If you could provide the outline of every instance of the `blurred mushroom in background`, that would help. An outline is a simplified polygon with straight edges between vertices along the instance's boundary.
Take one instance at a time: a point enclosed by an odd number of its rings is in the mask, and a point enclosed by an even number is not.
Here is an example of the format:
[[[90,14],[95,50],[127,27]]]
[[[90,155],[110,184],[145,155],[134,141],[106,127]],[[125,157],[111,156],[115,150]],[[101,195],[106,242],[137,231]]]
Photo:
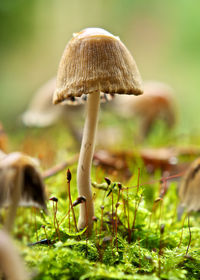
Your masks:
[[[181,217],[183,210],[185,206],[188,212],[195,211],[199,211],[200,209],[200,158],[198,158],[191,164],[182,180],[181,184],[179,188],[179,192],[180,204],[178,208],[178,214],[179,218]]]
[[[0,208],[10,206],[10,210],[8,215],[6,218],[5,228],[7,231],[11,231],[13,225],[16,212],[18,205],[25,206],[31,205],[37,207],[44,209],[46,212],[46,198],[44,184],[39,170],[37,161],[33,158],[19,152],[12,153],[7,155],[0,150]]]
[[[0,279],[19,280],[25,280],[29,279],[28,275],[17,251],[13,244],[12,240],[11,239],[6,232],[5,232],[1,230],[0,233]]]
[[[48,81],[37,90],[34,95],[29,105],[27,110],[23,113],[22,117],[22,121],[25,126],[32,127],[47,127],[52,125],[61,119],[63,120],[70,132],[79,144],[81,140],[81,134],[75,124],[75,118],[77,118],[77,113],[81,118],[83,111],[82,112],[84,100],[76,100],[75,98],[71,98],[67,104],[65,103],[61,106],[56,106],[52,104],[53,93],[56,87],[56,78],[54,77]],[[77,105],[75,106],[69,106],[71,105]]]
[[[25,126],[30,127],[46,127],[50,126],[54,124],[60,120],[66,125],[69,131],[76,141],[80,145],[82,137],[82,133],[75,123],[76,119],[82,119],[84,112],[84,105],[87,100],[87,95],[83,93],[83,96],[79,98],[75,97],[71,97],[67,99],[67,101],[62,103],[62,106],[56,106],[52,103],[53,93],[56,88],[56,77],[49,80],[36,91],[29,105],[27,110],[22,114],[22,121]],[[107,95],[101,92],[100,98],[102,102],[110,101],[114,97],[111,95],[107,96]]]
[[[118,95],[115,99],[113,103],[115,109],[118,115],[127,118],[137,117],[139,124],[139,134],[138,132],[139,141],[144,140],[148,136],[156,121],[160,119],[164,122],[169,129],[170,129],[175,125],[176,121],[176,109],[173,91],[171,87],[163,83],[155,81],[147,81],[143,83],[144,94],[135,98],[129,95]]]

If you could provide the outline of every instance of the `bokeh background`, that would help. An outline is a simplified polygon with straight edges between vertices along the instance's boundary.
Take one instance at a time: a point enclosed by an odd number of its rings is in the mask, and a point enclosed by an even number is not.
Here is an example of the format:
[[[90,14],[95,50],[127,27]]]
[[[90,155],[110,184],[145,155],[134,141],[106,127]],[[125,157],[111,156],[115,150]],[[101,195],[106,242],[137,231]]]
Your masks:
[[[174,88],[179,110],[179,128],[181,132],[190,133],[198,133],[200,129],[200,116],[199,112],[200,100],[200,21],[199,13],[200,7],[200,0],[171,0],[165,1],[155,0],[43,0],[0,0],[0,7],[0,116],[0,120],[8,127],[16,122],[18,116],[23,112],[35,90],[47,80],[56,74],[59,61],[65,46],[73,33],[87,27],[101,27],[120,37],[134,56],[144,80],[158,80],[168,83]]]

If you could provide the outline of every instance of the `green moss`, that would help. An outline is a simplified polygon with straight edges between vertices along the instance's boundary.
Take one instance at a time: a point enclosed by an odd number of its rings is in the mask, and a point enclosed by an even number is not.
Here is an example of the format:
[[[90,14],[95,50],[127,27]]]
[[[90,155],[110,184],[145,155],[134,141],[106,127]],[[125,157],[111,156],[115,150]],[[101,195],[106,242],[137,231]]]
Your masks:
[[[154,201],[159,195],[161,172],[158,168],[154,174],[149,174],[140,157],[133,159],[130,155],[127,159],[128,166],[132,175],[130,179],[124,178],[119,200],[120,204],[117,210],[117,234],[112,232],[116,225],[115,220],[112,224],[112,194],[114,203],[114,214],[119,191],[116,183],[113,189],[109,189],[106,195],[104,190],[94,189],[95,195],[95,214],[98,219],[94,226],[92,235],[87,239],[87,232],[76,233],[72,216],[70,214],[70,230],[69,226],[69,218],[65,217],[69,208],[66,179],[66,169],[45,181],[49,197],[54,196],[58,197],[58,204],[56,218],[59,225],[59,230],[54,222],[53,202],[48,200],[48,216],[41,211],[37,211],[36,216],[32,209],[19,208],[14,233],[26,263],[32,273],[32,279],[82,279],[154,279],[200,279],[200,246],[199,231],[200,217],[198,213],[190,216],[190,222],[192,237],[187,257],[186,252],[189,240],[189,233],[187,221],[183,224],[183,219],[177,222],[176,209],[178,204],[177,191],[177,182],[170,182],[167,192],[161,201],[154,205]],[[45,138],[51,135],[57,135],[53,141],[58,150],[55,157],[55,162],[62,162],[66,157],[74,154],[75,147],[70,150],[71,137],[65,132],[62,138],[58,128],[49,129],[43,134],[41,130],[36,130],[31,133],[32,140],[37,139],[41,136]],[[117,170],[115,175],[111,175],[105,170],[98,166],[92,168],[92,179],[101,184],[105,182],[103,177],[116,178],[119,182]],[[71,188],[72,200],[76,199],[78,195],[76,187],[76,164],[69,166],[72,174]],[[27,137],[26,132],[24,131],[17,134],[11,145],[16,146]],[[26,245],[46,238],[50,240],[51,244],[28,246]],[[138,167],[140,167],[140,182],[145,184],[139,188],[137,193]],[[75,214],[78,219],[79,208],[75,207]],[[67,148],[63,148],[66,142],[65,137],[69,140]],[[101,218],[101,208],[104,204],[104,214]],[[160,226],[164,224],[164,231],[161,235]],[[128,228],[133,228],[131,234]],[[103,218],[103,227],[100,223]],[[182,234],[182,243],[179,242]],[[158,141],[155,136],[154,142]],[[124,139],[125,144],[128,139]],[[110,195],[106,196],[110,190]],[[63,153],[60,154],[60,148]]]

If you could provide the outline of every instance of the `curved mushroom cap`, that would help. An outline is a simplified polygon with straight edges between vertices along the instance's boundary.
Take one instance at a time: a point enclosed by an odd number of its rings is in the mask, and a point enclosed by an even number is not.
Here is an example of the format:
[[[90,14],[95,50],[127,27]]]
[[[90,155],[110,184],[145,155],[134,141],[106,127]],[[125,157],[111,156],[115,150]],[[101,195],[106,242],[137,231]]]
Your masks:
[[[197,158],[191,165],[182,180],[179,190],[179,194],[180,200],[182,205],[186,207],[188,211],[199,211],[200,209],[200,158]]]
[[[21,170],[23,175],[22,191],[19,203],[21,205],[31,205],[42,208],[46,211],[46,198],[44,184],[40,173],[37,166],[37,161],[33,158],[18,152],[17,152],[6,155],[0,159],[0,207],[2,207],[10,205],[15,187],[19,170]]]
[[[154,114],[157,117],[158,114],[169,110],[173,114],[175,114],[175,102],[173,94],[173,89],[168,85],[161,82],[153,81],[145,81],[143,84],[143,88],[144,94],[135,98],[131,96],[118,96],[115,98],[116,108],[121,104],[120,114],[126,117],[131,117],[137,115],[145,116],[149,115],[153,117]]]
[[[108,93],[112,94],[116,93],[121,94],[132,94],[137,95],[142,94],[141,83],[142,85],[140,74],[136,64],[132,56],[125,46],[120,40],[119,38],[104,30],[99,28],[88,28],[78,33],[74,34],[74,37],[70,40],[65,49],[59,65],[56,89],[53,100],[54,104],[61,102],[70,97],[78,97],[84,94],[88,94],[98,92]]]
[[[22,122],[27,126],[32,126],[43,127],[51,125],[58,120],[61,115],[63,111],[63,107],[55,107],[52,103],[52,101],[53,93],[56,87],[56,79],[55,77],[50,80],[46,82],[43,86],[38,89],[32,99],[27,110],[23,113],[22,118]]]

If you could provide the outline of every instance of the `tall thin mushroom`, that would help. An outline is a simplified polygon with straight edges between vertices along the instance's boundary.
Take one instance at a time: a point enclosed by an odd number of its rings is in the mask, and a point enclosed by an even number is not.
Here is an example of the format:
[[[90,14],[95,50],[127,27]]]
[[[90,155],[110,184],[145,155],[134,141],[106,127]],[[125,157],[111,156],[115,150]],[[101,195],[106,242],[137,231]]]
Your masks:
[[[119,38],[104,30],[99,28],[88,28],[78,33],[74,34],[74,37],[70,40],[65,49],[62,57],[60,63],[57,76],[57,84],[53,100],[54,104],[60,103],[67,99],[79,97],[83,95],[88,95],[87,104],[87,114],[85,122],[78,166],[77,175],[77,181],[79,196],[85,196],[87,201],[87,220],[84,205],[80,205],[80,212],[78,228],[81,229],[88,225],[89,232],[92,228],[94,209],[92,197],[90,173],[93,154],[96,130],[97,126],[100,97],[101,92],[108,94],[131,94],[138,95],[142,94],[141,83],[141,78],[136,64],[132,56],[125,46]]]

